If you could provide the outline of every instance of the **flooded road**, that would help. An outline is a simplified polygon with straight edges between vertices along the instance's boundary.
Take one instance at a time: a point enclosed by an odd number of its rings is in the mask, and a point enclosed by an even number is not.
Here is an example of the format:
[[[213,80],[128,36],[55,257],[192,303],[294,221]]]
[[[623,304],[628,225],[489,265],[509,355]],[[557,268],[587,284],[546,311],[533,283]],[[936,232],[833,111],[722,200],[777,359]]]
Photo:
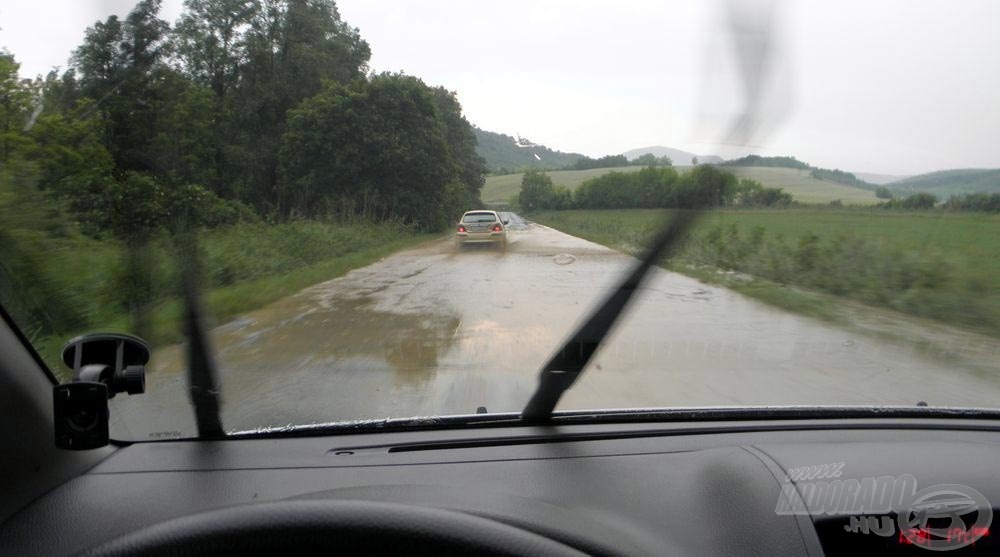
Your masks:
[[[537,371],[582,318],[635,260],[610,249],[512,216],[507,250],[473,247],[457,250],[451,240],[441,240],[399,253],[238,318],[214,330],[223,402],[222,419],[227,431],[350,419],[474,413],[480,405],[492,412],[520,411],[536,385]],[[918,400],[941,406],[1000,406],[1000,364],[988,357],[966,361],[927,353],[913,344],[889,342],[774,309],[736,293],[656,268],[610,339],[560,405],[560,409],[668,406],[831,404],[916,404]],[[195,428],[186,388],[181,347],[174,346],[155,353],[145,395],[112,400],[112,434],[124,440],[193,435]],[[958,339],[982,352],[984,339]]]

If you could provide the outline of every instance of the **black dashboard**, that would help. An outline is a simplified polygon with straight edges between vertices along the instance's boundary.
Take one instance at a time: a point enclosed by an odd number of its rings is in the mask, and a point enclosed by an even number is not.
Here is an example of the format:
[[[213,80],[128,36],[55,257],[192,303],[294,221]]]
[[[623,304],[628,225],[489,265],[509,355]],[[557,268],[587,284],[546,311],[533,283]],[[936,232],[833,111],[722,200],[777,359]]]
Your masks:
[[[823,496],[809,500],[808,485],[836,476],[839,480],[913,477],[916,491],[937,485],[962,485],[983,496],[990,508],[1000,505],[1000,428],[995,421],[966,419],[841,419],[538,426],[375,433],[315,437],[138,443],[118,448],[89,471],[61,485],[13,515],[0,528],[0,552],[12,555],[69,555],[157,523],[214,509],[276,501],[317,500],[385,502],[447,510],[490,519],[555,540],[586,553],[642,555],[689,554],[821,555],[873,550],[924,555],[923,538],[909,536],[894,513],[869,518],[822,512]],[[990,553],[997,549],[988,524],[971,527],[964,535],[976,537],[955,552]],[[781,500],[791,492],[797,501]]]

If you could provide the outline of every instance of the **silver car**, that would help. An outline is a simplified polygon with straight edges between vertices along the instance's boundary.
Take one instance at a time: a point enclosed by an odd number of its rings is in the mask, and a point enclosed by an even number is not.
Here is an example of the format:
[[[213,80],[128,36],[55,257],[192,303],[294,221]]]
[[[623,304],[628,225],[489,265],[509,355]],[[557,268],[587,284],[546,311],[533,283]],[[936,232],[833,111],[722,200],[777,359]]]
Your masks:
[[[475,210],[466,212],[459,221],[456,232],[456,244],[460,247],[466,244],[477,243],[491,243],[502,248],[506,247],[507,237],[506,225],[510,222],[508,220],[501,218],[500,214],[491,210]]]

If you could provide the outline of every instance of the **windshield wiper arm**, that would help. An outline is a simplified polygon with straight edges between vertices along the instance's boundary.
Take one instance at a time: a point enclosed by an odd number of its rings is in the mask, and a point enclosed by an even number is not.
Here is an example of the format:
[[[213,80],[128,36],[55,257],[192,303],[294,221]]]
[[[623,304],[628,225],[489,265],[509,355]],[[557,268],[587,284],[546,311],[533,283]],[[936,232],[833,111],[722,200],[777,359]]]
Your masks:
[[[669,255],[699,214],[693,210],[677,210],[674,216],[656,238],[646,254],[620,284],[555,354],[542,369],[539,375],[539,384],[521,415],[523,421],[542,421],[550,419],[554,409],[564,392],[568,390],[578,378],[637,290],[648,271],[661,257]]]
[[[187,341],[187,362],[190,398],[194,407],[197,428],[199,437],[224,437],[225,433],[222,426],[220,415],[219,389],[216,383],[216,369],[208,333],[205,327],[198,285],[198,275],[197,248],[193,233],[186,240],[181,242],[181,256],[184,260],[182,267],[183,293],[185,309],[185,334]]]

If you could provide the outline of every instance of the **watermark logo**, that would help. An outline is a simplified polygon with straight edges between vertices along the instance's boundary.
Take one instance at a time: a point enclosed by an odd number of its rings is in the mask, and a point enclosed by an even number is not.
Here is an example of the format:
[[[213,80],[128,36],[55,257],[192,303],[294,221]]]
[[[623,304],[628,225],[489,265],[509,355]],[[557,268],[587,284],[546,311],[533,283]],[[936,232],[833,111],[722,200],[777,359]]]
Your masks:
[[[959,484],[941,484],[926,488],[915,493],[905,513],[900,513],[897,520],[901,542],[913,544],[934,551],[945,551],[968,546],[989,533],[993,512],[991,505],[984,495],[975,489]],[[975,520],[968,524],[974,515]]]
[[[775,510],[778,515],[813,515],[850,516],[849,523],[844,526],[846,531],[888,537],[898,535],[898,542],[936,551],[945,551],[970,545],[989,533],[993,510],[988,500],[978,490],[959,484],[943,484],[928,487],[918,491],[916,478],[909,474],[858,479],[841,479],[844,462],[789,469]],[[889,514],[897,516],[894,522]]]

